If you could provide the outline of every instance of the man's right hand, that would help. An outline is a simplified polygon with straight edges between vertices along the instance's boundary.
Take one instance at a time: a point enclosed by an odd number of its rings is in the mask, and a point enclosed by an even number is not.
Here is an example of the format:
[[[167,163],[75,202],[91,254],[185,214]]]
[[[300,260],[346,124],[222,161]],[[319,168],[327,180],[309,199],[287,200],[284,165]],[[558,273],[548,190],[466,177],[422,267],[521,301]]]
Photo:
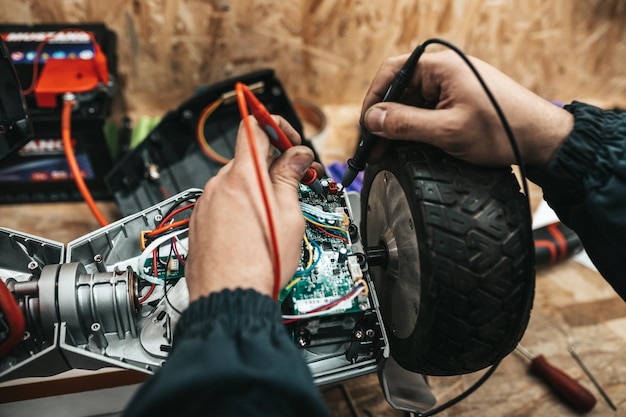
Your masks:
[[[389,58],[382,64],[367,93],[363,104],[361,123],[373,133],[388,139],[412,140],[430,144],[440,148],[451,155],[476,164],[491,166],[507,166],[516,162],[508,139],[496,112],[479,82],[465,62],[452,51],[425,53],[418,62],[417,67],[401,99],[402,103],[380,102],[395,75],[406,60],[408,55]],[[552,104],[523,87],[493,67],[475,58],[469,58],[483,78],[502,109],[512,128],[525,165],[543,166],[553,159],[559,148],[573,128],[573,116],[568,112]],[[372,158],[380,157],[381,148]]]

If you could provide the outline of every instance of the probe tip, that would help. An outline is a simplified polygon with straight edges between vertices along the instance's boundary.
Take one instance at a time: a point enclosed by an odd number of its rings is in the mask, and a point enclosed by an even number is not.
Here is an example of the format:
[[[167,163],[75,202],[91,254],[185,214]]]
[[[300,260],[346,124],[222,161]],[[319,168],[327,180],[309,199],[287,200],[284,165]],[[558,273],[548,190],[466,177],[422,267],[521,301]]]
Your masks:
[[[348,166],[342,178],[341,183],[344,188],[346,188],[351,185],[354,180],[358,174],[360,172],[355,169],[349,166]]]

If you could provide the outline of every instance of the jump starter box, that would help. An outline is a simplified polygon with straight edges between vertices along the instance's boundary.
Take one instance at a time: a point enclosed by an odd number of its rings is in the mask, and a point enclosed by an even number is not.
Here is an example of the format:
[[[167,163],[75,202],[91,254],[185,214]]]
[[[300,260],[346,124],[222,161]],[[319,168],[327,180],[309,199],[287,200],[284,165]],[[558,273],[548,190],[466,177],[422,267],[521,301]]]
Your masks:
[[[10,56],[23,90],[33,127],[34,138],[20,149],[0,161],[0,203],[23,203],[28,202],[81,200],[80,196],[67,163],[62,144],[61,127],[62,94],[40,95],[44,83],[53,88],[56,83],[70,90],[85,80],[92,71],[98,58],[103,58],[101,67],[107,66],[105,80],[92,89],[75,94],[76,102],[71,115],[71,138],[81,173],[94,197],[98,199],[110,199],[104,178],[115,163],[114,146],[116,129],[110,120],[113,99],[117,94],[116,81],[117,71],[116,36],[103,23],[76,25],[72,24],[20,25],[0,25],[0,34],[9,51]]]

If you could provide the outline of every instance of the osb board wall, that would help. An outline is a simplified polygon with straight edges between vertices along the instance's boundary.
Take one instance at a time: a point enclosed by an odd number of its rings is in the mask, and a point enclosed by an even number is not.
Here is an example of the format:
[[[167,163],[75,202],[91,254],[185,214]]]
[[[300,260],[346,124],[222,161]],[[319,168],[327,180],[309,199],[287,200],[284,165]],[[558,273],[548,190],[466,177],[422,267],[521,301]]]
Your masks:
[[[618,104],[625,103],[626,77],[623,68],[626,61],[626,2],[620,0],[225,0],[0,0],[1,20],[6,23],[79,22],[103,21],[118,34],[119,70],[130,111],[160,112],[188,98],[196,87],[264,67],[274,67],[291,96],[310,99],[321,104],[338,103],[359,103],[384,57],[410,51],[419,42],[431,37],[441,37],[454,43],[467,52],[490,62],[542,96],[557,100],[583,98]]]

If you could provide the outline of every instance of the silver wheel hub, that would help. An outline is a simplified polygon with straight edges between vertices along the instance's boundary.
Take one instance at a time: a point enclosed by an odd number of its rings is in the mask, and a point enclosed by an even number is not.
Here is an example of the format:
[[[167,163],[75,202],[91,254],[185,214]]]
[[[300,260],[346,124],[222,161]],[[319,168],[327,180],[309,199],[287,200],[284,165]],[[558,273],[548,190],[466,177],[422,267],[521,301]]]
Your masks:
[[[387,328],[396,338],[405,339],[413,333],[418,319],[421,291],[421,278],[418,243],[413,218],[407,197],[398,180],[392,172],[383,170],[378,173],[372,182],[368,200],[366,223],[367,233],[366,239],[368,247],[383,246],[388,250],[387,265],[371,267],[372,278],[379,297],[383,319]]]

